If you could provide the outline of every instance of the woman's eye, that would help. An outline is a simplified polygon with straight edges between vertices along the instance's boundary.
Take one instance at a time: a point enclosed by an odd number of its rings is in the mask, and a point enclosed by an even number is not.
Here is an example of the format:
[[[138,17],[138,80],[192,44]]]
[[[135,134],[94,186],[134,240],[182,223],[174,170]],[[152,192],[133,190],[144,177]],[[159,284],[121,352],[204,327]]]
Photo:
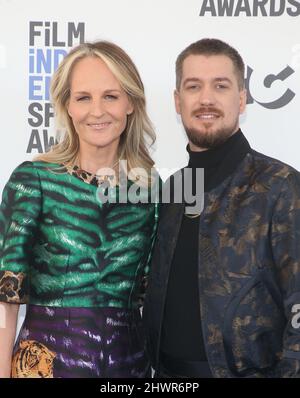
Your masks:
[[[88,96],[85,96],[77,98],[77,101],[83,101],[89,99],[89,97]]]
[[[105,99],[110,100],[116,100],[118,97],[114,95],[107,95],[106,94]]]

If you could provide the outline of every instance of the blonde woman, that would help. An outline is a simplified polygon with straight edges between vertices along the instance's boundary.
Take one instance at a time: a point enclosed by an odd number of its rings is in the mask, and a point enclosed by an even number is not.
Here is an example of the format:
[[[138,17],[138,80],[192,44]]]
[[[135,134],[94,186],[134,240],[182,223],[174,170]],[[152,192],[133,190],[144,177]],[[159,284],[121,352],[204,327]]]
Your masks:
[[[25,162],[16,168],[4,189],[0,215],[0,301],[5,314],[5,328],[0,329],[0,376],[5,377],[82,377],[145,377],[149,375],[149,364],[145,354],[139,307],[144,281],[147,275],[149,259],[156,228],[158,208],[156,203],[112,203],[99,200],[98,189],[104,184],[107,189],[114,188],[118,197],[120,160],[126,160],[129,173],[127,190],[136,182],[134,169],[142,168],[147,176],[153,165],[146,142],[154,141],[155,137],[145,106],[144,88],[137,70],[129,56],[119,47],[109,42],[98,42],[79,45],[68,54],[55,72],[50,89],[57,119],[65,130],[59,142],[51,151],[40,156],[32,162]],[[19,303],[28,303],[25,320],[13,350]],[[114,179],[108,187],[107,175],[101,171],[108,169],[116,173]]]

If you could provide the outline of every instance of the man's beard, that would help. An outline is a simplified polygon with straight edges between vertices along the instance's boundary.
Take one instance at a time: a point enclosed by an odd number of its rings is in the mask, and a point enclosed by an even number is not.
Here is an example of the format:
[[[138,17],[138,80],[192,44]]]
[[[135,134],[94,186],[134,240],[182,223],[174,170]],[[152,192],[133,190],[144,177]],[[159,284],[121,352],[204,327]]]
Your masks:
[[[218,129],[213,128],[213,123],[207,122],[207,127],[205,126],[206,122],[203,122],[204,126],[197,129],[193,128],[188,128],[185,124],[184,127],[190,142],[197,147],[205,149],[212,149],[217,147],[225,143],[236,131],[238,127],[238,119],[231,125],[227,126],[223,126]],[[204,111],[200,110],[193,112],[193,116],[202,112],[218,112],[220,117],[224,116],[220,111],[214,110],[209,109]]]

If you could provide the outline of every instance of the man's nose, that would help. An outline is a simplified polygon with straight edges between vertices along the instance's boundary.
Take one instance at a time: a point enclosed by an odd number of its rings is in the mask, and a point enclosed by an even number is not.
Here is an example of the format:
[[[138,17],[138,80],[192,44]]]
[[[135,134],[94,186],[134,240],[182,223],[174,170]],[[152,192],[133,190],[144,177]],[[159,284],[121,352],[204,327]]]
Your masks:
[[[208,86],[204,86],[200,92],[199,96],[199,100],[200,104],[206,106],[215,104],[215,96],[213,90]]]

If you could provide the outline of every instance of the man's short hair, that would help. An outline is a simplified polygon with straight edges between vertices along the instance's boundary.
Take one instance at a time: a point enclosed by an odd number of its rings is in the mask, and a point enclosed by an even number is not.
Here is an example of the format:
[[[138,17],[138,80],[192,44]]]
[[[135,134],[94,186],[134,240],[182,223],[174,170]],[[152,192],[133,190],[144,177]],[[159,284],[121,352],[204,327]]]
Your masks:
[[[180,53],[176,61],[176,87],[178,91],[181,85],[182,75],[183,63],[186,58],[190,55],[202,55],[206,56],[221,55],[227,56],[233,63],[236,75],[237,75],[239,89],[242,90],[245,85],[244,77],[245,71],[245,66],[242,58],[236,49],[235,49],[228,44],[218,39],[210,38],[205,38],[191,44]]]

